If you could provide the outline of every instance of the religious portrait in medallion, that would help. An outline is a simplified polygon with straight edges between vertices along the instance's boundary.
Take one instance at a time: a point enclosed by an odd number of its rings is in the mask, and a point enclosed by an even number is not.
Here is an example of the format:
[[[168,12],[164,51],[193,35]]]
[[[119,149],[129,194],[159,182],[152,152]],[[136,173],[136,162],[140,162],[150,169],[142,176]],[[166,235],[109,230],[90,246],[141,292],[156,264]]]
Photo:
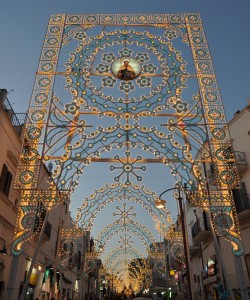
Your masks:
[[[141,64],[136,59],[129,57],[122,57],[115,60],[112,65],[112,71],[115,77],[122,80],[131,80],[137,77],[141,72]]]

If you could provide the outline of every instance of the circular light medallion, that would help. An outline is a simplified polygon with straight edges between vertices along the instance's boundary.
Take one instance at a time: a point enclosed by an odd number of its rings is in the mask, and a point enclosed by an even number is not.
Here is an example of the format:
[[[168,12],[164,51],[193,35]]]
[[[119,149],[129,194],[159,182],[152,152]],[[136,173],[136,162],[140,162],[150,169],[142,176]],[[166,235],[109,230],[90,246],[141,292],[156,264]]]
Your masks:
[[[141,72],[141,64],[136,59],[128,57],[120,57],[114,61],[111,68],[112,68],[112,72],[116,78],[123,80],[132,80],[136,78]]]

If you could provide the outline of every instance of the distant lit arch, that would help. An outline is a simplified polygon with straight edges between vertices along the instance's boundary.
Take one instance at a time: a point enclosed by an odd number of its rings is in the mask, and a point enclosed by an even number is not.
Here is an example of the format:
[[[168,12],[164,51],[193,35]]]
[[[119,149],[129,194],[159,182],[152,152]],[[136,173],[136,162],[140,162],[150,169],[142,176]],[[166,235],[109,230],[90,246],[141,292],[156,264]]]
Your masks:
[[[161,231],[165,229],[173,223],[170,213],[170,211],[165,208],[160,210],[155,207],[155,200],[159,199],[155,192],[150,191],[143,186],[133,185],[129,186],[119,183],[115,183],[117,184],[106,185],[93,193],[90,197],[85,198],[81,207],[77,209],[77,213],[75,221],[81,227],[87,230],[91,230],[96,216],[108,203],[112,202],[125,200],[128,201],[133,201],[141,205],[151,216],[156,225],[156,228]]]
[[[97,251],[101,251],[100,250],[101,247],[105,248],[105,247],[110,240],[117,234],[121,232],[131,232],[135,234],[142,242],[144,244],[145,248],[148,248],[155,240],[152,234],[146,227],[139,223],[135,221],[131,220],[131,221],[125,224],[122,223],[118,223],[115,221],[110,224],[103,229],[99,234],[95,240],[95,246]]]

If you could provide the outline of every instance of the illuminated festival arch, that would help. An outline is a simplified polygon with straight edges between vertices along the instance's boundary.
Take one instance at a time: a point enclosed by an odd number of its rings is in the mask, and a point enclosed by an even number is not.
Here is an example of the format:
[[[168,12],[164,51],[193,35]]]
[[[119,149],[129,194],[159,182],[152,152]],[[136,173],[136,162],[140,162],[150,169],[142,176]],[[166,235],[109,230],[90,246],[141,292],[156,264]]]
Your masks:
[[[109,225],[104,228],[103,229],[96,238],[95,241],[95,245],[97,252],[102,247],[106,248],[105,247],[110,240],[116,235],[121,232],[131,232],[135,234],[143,243],[146,248],[148,248],[154,241],[155,243],[155,239],[150,231],[144,226],[136,221],[130,220],[129,222],[124,225],[123,223],[118,223],[115,221]]]
[[[231,150],[231,142],[223,107],[213,68],[208,46],[199,13],[186,13],[184,14],[150,14],[52,15],[48,26],[35,79],[14,186],[21,194],[20,203],[12,248],[12,255],[20,255],[23,243],[40,231],[34,231],[35,226],[42,225],[42,211],[47,211],[61,203],[68,203],[70,195],[78,184],[79,177],[90,163],[106,161],[112,163],[110,170],[120,172],[114,180],[121,182],[124,177],[128,190],[133,183],[130,176],[134,176],[137,181],[142,181],[142,177],[135,172],[147,170],[143,163],[158,162],[169,166],[178,186],[187,183],[191,191],[187,193],[190,201],[196,205],[210,210],[213,214],[213,225],[217,235],[231,242],[233,253],[242,256],[243,250],[235,207],[232,195],[232,189],[239,188],[240,184],[234,155]],[[141,67],[141,72],[134,80],[121,80],[112,70],[113,61],[123,57],[136,59]],[[199,167],[203,162],[212,164],[216,178],[216,186],[214,191],[209,191],[206,184],[207,178],[202,177]],[[39,185],[43,163],[50,169],[49,188],[43,189]],[[65,77],[65,95],[56,92],[61,76]],[[187,74],[185,60],[194,64],[193,74]],[[136,149],[150,152],[152,157],[142,157],[136,154]],[[195,158],[196,153],[202,148],[203,154],[201,159]],[[115,147],[119,153],[115,155],[106,157]],[[181,53],[178,49],[178,44],[182,43],[185,51]],[[65,67],[61,72],[58,62]],[[64,56],[64,52],[71,56]]]
[[[111,268],[112,268],[112,264],[114,264],[120,256],[121,258],[122,256],[123,260],[129,260],[143,257],[143,254],[138,250],[133,247],[125,248],[124,248],[119,247],[114,249],[109,253],[108,253],[104,261],[104,265],[106,269]]]
[[[117,184],[106,185],[98,190],[97,190],[90,196],[84,199],[83,203],[81,207],[77,209],[77,214],[75,220],[78,225],[86,230],[91,230],[94,220],[103,207],[105,207],[108,203],[118,201],[131,201],[140,204],[152,217],[153,221],[155,221],[157,229],[161,230],[168,227],[168,225],[173,223],[170,213],[170,211],[165,208],[162,210],[157,209],[155,206],[155,200],[159,199],[155,193],[147,189],[143,186],[134,185],[130,185],[129,187],[124,184],[116,183]]]

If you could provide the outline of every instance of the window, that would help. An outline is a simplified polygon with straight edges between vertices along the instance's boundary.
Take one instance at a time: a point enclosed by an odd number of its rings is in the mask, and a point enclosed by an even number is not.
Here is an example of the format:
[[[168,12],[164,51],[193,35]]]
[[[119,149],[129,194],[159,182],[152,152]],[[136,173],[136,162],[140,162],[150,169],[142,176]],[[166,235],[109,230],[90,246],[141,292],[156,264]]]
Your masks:
[[[12,175],[9,171],[5,163],[3,166],[1,175],[0,180],[0,190],[8,197],[11,185],[12,179]]]
[[[6,247],[6,243],[4,239],[0,238],[0,250],[2,250]]]
[[[233,189],[232,191],[234,199],[236,209],[237,213],[239,213],[246,209],[249,209],[250,207],[247,193],[245,184],[243,181],[241,184],[241,188],[239,189]]]

